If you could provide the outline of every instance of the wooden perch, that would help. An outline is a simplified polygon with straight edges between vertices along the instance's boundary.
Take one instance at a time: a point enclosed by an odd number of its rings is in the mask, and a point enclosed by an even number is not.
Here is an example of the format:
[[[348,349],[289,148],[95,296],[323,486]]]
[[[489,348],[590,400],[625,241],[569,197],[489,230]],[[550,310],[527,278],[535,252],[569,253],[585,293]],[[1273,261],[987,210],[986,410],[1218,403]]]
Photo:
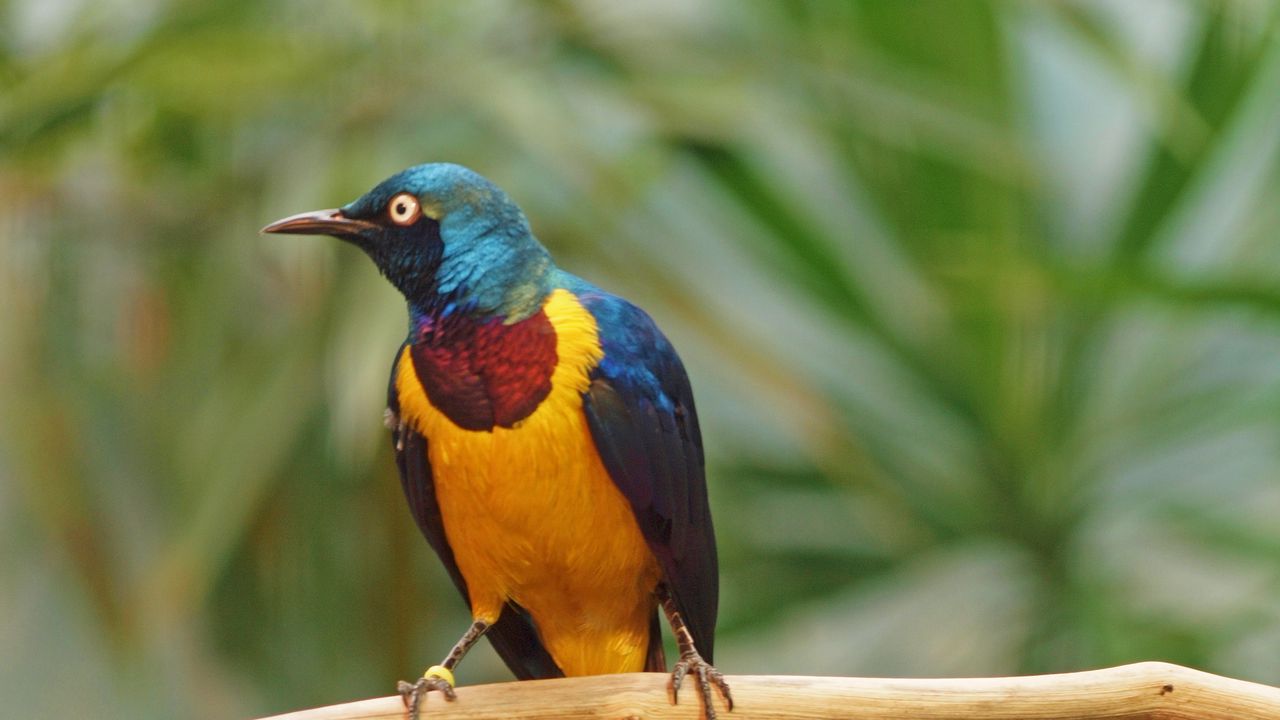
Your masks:
[[[717,704],[720,720],[764,720],[806,718],[856,718],[860,720],[1078,720],[1104,718],[1111,720],[1280,720],[1280,688],[1227,678],[1163,662],[1145,662],[1101,670],[1038,676],[960,679],[890,679],[788,676],[729,676],[735,699],[735,710],[728,714]],[[424,720],[499,718],[549,719],[554,718],[701,718],[701,708],[693,687],[685,686],[678,706],[670,705],[667,674],[637,673],[458,687],[456,702],[445,702],[438,693],[431,693],[422,713]],[[406,714],[400,697],[392,696],[279,715],[269,720],[403,720]]]

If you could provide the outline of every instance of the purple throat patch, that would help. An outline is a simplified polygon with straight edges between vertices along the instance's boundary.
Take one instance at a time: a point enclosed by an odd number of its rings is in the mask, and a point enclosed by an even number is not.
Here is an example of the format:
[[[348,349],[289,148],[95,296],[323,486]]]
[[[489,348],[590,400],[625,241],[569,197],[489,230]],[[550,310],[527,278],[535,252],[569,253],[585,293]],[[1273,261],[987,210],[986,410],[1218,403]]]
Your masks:
[[[550,392],[552,374],[557,364],[556,333],[545,313],[541,310],[535,315],[507,326],[500,319],[480,320],[458,315],[423,323],[410,349],[414,368],[430,402],[458,426],[470,430],[490,430],[496,426],[510,428],[533,412]]]

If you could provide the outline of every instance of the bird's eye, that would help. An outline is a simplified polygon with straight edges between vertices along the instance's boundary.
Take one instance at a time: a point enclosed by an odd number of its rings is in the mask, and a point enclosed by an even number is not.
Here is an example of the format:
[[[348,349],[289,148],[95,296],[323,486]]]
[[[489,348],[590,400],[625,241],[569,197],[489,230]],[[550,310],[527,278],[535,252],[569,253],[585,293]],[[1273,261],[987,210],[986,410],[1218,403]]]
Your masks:
[[[408,193],[401,193],[392,198],[388,206],[389,218],[398,225],[406,226],[415,222],[421,214],[420,205],[416,197]]]

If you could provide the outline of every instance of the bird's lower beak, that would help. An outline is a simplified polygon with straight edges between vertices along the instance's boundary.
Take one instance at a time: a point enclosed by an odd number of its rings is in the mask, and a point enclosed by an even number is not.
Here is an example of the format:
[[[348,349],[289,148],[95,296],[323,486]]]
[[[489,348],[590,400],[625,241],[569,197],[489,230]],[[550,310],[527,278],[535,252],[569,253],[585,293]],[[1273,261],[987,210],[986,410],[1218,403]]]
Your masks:
[[[353,238],[368,230],[378,227],[374,224],[361,220],[345,217],[340,209],[328,209],[297,214],[274,222],[262,228],[261,233],[329,235],[345,239]]]

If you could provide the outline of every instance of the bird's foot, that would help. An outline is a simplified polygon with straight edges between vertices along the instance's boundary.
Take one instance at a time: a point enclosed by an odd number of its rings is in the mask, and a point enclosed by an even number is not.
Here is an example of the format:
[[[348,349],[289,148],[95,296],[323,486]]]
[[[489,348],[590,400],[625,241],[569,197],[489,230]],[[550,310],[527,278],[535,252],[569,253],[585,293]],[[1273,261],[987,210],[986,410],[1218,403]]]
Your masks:
[[[437,665],[430,668],[414,683],[399,681],[397,685],[397,689],[403,700],[408,714],[408,720],[418,720],[421,703],[428,691],[435,690],[440,691],[448,702],[456,699],[456,694],[453,686],[454,680],[452,672],[447,668]]]
[[[705,660],[696,652],[690,652],[682,655],[681,659],[675,663],[671,678],[672,700],[673,704],[678,703],[678,694],[686,676],[690,674],[697,677],[701,697],[707,720],[715,720],[716,714],[713,703],[712,683],[718,688],[724,699],[727,711],[732,711],[734,705],[729,685],[721,672]]]

